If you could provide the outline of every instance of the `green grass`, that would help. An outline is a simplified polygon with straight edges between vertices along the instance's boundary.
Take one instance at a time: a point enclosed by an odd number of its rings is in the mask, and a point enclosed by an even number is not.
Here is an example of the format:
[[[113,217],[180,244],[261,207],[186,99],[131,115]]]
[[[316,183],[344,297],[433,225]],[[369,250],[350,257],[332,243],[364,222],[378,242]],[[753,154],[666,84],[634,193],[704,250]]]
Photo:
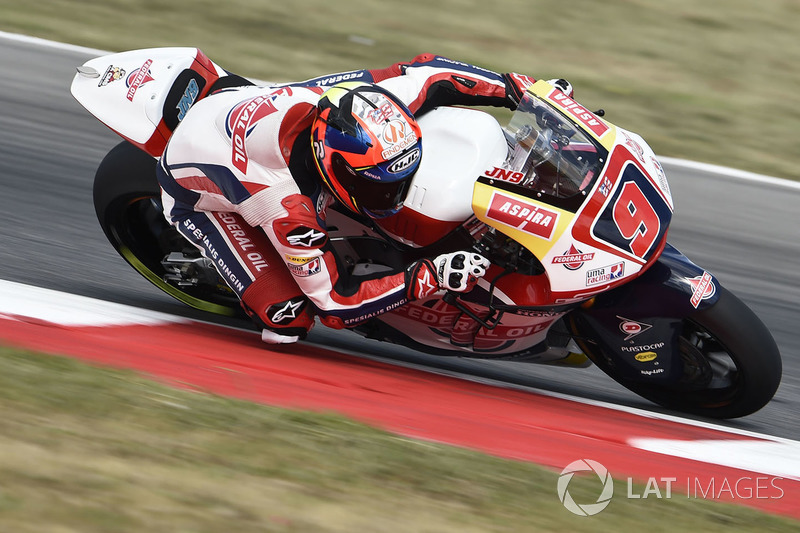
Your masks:
[[[42,0],[35,2],[0,0],[0,29],[114,51],[159,46],[196,45],[229,70],[269,80],[301,79],[359,67],[381,67],[423,52],[435,52],[502,71],[516,70],[538,77],[567,77],[574,83],[578,100],[592,108],[605,108],[609,120],[643,135],[659,154],[708,162],[794,179],[800,178],[800,73],[799,2],[784,0],[757,2],[750,0],[602,0],[502,0],[495,2],[472,0],[406,1],[401,3],[358,0],[320,1],[212,0]]]
[[[797,523],[736,506],[686,498],[625,500],[626,485],[617,483],[616,497],[604,512],[589,518],[573,516],[560,505],[556,493],[557,474],[534,465],[495,458],[467,450],[395,436],[336,415],[289,411],[168,387],[127,372],[89,366],[70,359],[0,347],[0,531],[27,532],[263,532],[387,532],[616,531],[620,533],[683,531],[797,531]],[[578,502],[589,503],[598,495],[597,478],[574,478],[569,491]]]

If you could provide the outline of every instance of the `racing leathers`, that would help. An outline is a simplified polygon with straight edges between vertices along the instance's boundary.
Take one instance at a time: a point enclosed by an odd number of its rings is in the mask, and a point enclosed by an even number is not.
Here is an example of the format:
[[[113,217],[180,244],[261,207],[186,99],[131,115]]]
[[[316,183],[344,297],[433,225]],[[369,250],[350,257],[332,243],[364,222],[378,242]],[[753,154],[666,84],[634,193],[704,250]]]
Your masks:
[[[346,80],[376,83],[394,94],[417,116],[440,105],[488,105],[515,108],[520,92],[534,80],[517,74],[502,75],[482,68],[428,54],[383,69],[353,71],[280,86],[247,86],[223,89],[196,103],[177,127],[162,156],[157,173],[163,192],[162,199],[166,218],[214,264],[223,279],[238,296],[251,317],[264,328],[264,341],[283,342],[301,337],[312,327],[315,314],[326,325],[337,328],[349,327],[415,299],[425,298],[444,288],[467,291],[468,285],[448,284],[447,275],[457,271],[473,282],[489,267],[483,258],[466,253],[416,261],[403,270],[364,277],[350,276],[330,245],[325,223],[326,209],[335,201],[323,186],[311,156],[310,130],[320,95],[329,87]]]

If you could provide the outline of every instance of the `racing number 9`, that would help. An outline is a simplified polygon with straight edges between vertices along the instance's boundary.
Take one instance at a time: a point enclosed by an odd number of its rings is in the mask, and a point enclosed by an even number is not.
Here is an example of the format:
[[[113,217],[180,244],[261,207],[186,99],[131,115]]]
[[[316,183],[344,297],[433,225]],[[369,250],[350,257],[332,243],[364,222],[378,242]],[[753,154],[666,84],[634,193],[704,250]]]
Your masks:
[[[640,258],[644,258],[655,242],[660,232],[660,218],[636,182],[628,181],[623,186],[619,196],[613,208],[613,219],[622,236],[629,241],[629,247],[633,254]]]

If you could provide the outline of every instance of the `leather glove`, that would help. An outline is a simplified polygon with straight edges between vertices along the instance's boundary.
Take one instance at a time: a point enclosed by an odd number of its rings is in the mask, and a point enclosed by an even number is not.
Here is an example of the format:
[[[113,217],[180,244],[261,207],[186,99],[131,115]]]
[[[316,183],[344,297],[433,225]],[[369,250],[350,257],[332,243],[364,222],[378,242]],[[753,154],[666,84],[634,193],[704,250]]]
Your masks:
[[[537,81],[530,77],[512,72],[513,73],[506,73],[502,75],[506,85],[506,97],[509,102],[510,109],[516,109],[527,88]],[[573,86],[566,80],[561,78],[547,80],[546,82],[562,91],[568,97],[572,98],[574,93]]]
[[[442,289],[457,292],[465,292],[473,288],[479,278],[484,276],[490,264],[489,260],[477,253],[466,251],[459,251],[440,255],[433,260],[425,259],[413,263],[406,272],[406,285],[408,289],[408,297],[412,300],[425,298]]]
[[[572,99],[574,92],[573,87],[570,82],[561,78],[553,79],[547,80],[547,83],[557,88],[566,95]]]
[[[477,282],[478,278],[483,277],[490,264],[489,260],[477,253],[464,251],[460,251],[441,255],[435,258],[433,262],[437,270],[437,279],[440,287],[447,290],[458,292],[464,292],[470,290]]]
[[[508,106],[513,110],[518,106],[521,99],[529,86],[534,84],[536,80],[528,76],[511,72],[502,75],[506,86],[506,98],[508,102]]]

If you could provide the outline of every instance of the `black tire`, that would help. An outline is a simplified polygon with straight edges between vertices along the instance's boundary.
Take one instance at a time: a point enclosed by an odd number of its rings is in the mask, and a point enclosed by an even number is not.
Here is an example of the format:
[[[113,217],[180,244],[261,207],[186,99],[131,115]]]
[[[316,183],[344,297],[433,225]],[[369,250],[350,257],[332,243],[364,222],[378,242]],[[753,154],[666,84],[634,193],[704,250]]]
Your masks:
[[[669,386],[655,386],[651,383],[617,378],[604,357],[591,353],[592,347],[587,345],[587,355],[611,377],[633,392],[665,407],[706,417],[725,419],[746,416],[759,410],[772,399],[781,381],[782,363],[778,348],[769,330],[746,304],[725,288],[719,286],[720,296],[716,304],[685,319],[679,339],[679,349],[683,365],[683,373],[679,381]]]
[[[171,252],[184,252],[188,254],[200,255],[175,229],[167,223],[162,213],[160,198],[161,191],[156,177],[156,159],[128,142],[122,142],[113,148],[102,161],[96,173],[93,192],[95,209],[100,224],[107,238],[121,256],[138,272],[159,289],[182,302],[198,309],[227,316],[244,316],[237,297],[222,281],[216,285],[203,285],[192,287],[181,287],[163,280],[167,270],[161,264],[162,259]]]

